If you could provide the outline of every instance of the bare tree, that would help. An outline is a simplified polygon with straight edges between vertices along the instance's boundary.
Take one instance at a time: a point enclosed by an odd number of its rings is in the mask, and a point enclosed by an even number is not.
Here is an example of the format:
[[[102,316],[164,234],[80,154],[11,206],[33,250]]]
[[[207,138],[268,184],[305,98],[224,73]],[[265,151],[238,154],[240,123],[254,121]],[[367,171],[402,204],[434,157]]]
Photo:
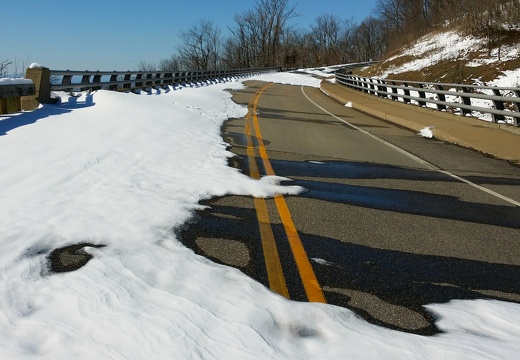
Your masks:
[[[300,48],[301,35],[302,34],[292,29],[284,32],[281,39],[280,56],[283,61],[279,64],[286,68],[293,68],[298,67],[302,60],[302,52]]]
[[[181,64],[187,68],[197,70],[207,70],[217,68],[220,59],[221,35],[221,29],[210,21],[203,19],[186,31],[182,31],[180,34],[183,44],[178,50]]]
[[[318,59],[319,65],[325,65],[338,64],[340,57],[340,52],[339,48],[342,29],[341,20],[336,15],[330,14],[318,16],[311,28],[312,38],[316,44],[316,48],[318,49]]]
[[[295,36],[294,39],[295,43],[295,47],[299,59],[299,63],[302,68],[312,67],[316,65],[315,58],[312,51],[313,43],[310,34],[301,31],[299,32],[295,32]]]
[[[369,17],[362,22],[356,30],[354,38],[357,53],[360,61],[369,61],[380,58],[387,50],[387,46],[384,34],[386,30],[385,23],[381,20],[373,17]]]
[[[156,71],[157,69],[156,65],[154,63],[142,60],[138,62],[137,69],[137,70],[141,72],[147,72]]]
[[[289,0],[255,0],[254,8],[243,13],[235,15],[235,24],[229,28],[231,35],[228,39],[221,39],[219,28],[208,21],[202,20],[188,30],[180,33],[183,44],[171,59],[162,60],[158,66],[163,71],[173,71],[182,67],[190,69],[210,69],[222,66],[229,68],[271,66],[284,65],[289,67],[326,65],[379,59],[386,52],[410,43],[436,26],[449,22],[487,40],[489,53],[499,50],[504,40],[516,41],[520,19],[520,0],[377,0],[374,15],[357,24],[350,20],[343,20],[336,15],[327,14],[317,17],[310,29],[295,31],[291,20],[298,16],[294,6],[289,5]],[[151,68],[143,65],[144,70]]]
[[[25,70],[29,61],[29,59],[28,57],[24,60],[21,61],[15,57],[14,64],[14,76],[19,77],[24,77]]]
[[[405,1],[403,0],[377,0],[375,12],[381,20],[386,21],[389,27],[394,33],[394,34],[398,34],[404,30],[406,18],[405,19],[406,14]]]
[[[12,64],[12,62],[8,60],[5,60],[0,63],[0,78],[6,77],[7,75],[7,69],[10,64]]]
[[[226,62],[230,62],[231,50],[234,48],[238,53],[235,59],[246,66],[273,66],[281,64],[285,55],[282,46],[283,40],[288,38],[288,32],[292,29],[288,22],[298,15],[293,7],[288,7],[288,0],[257,0],[254,9],[244,13],[235,17],[236,27],[230,29],[233,36],[233,41],[227,44],[226,55]]]
[[[414,40],[426,32],[430,30],[431,25],[430,10],[432,6],[432,0],[378,0],[376,5],[375,12],[380,20],[384,22],[387,28],[386,34],[387,40],[391,48],[397,48],[409,42]]]
[[[231,38],[226,39],[223,45],[221,62],[224,67],[229,68],[241,68],[248,67],[248,63],[245,59],[247,58],[247,49],[242,49],[239,44],[238,40],[233,37],[229,37]]]
[[[280,63],[279,52],[281,39],[284,33],[290,29],[287,21],[299,15],[295,12],[295,7],[288,7],[288,0],[258,0],[256,6],[256,10],[260,19],[260,30],[262,50],[263,65],[268,66],[273,66]]]
[[[236,27],[229,29],[232,35],[232,38],[226,42],[224,53],[225,63],[233,64],[237,67],[256,67],[260,66],[259,61],[261,50],[260,43],[259,26],[258,22],[259,20],[254,11],[248,11],[241,15],[236,15],[235,18]]]
[[[171,72],[180,70],[180,60],[177,55],[172,55],[170,58],[164,59],[159,62],[159,66],[158,67],[160,71],[166,72],[173,71]]]
[[[339,47],[340,51],[340,63],[349,63],[359,61],[359,59],[356,53],[355,36],[358,26],[353,20],[348,20],[348,19],[343,22],[343,29],[342,33]]]

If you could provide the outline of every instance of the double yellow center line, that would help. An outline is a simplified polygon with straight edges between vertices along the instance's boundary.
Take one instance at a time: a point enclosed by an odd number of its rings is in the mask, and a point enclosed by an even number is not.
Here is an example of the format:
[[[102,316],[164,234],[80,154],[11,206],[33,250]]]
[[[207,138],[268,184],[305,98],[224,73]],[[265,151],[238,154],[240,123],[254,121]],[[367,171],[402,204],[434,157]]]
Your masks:
[[[326,303],[324,295],[305,251],[297,230],[295,226],[283,195],[275,195],[274,200],[288,239],[307,297],[309,302],[319,302]],[[286,284],[275,240],[270,221],[265,198],[254,198],[259,227],[270,289],[287,298],[290,298]],[[260,130],[257,113],[258,102],[261,95],[267,88],[274,84],[270,83],[261,88],[250,100],[248,106],[248,113],[246,118],[245,133],[247,141],[247,152],[251,178],[260,179],[260,174],[256,160],[255,149],[257,149],[262,160],[266,175],[275,175],[267,154]],[[257,148],[253,145],[252,134],[252,125],[257,142]]]

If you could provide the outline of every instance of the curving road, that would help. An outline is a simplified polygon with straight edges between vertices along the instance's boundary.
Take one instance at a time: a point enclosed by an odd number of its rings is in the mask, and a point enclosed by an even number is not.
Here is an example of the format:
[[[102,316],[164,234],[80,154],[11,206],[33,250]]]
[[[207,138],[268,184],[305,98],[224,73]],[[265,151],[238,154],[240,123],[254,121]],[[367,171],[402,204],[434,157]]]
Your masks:
[[[298,196],[261,199],[233,196],[209,200],[210,209],[202,212],[181,234],[183,241],[198,253],[218,262],[236,267],[281,295],[297,301],[318,301],[350,308],[371,322],[394,329],[426,335],[437,333],[432,317],[422,305],[460,299],[489,298],[520,302],[520,168],[438,140],[427,140],[410,131],[358,112],[333,101],[318,89],[250,81],[244,90],[234,93],[234,101],[250,106],[247,118],[229,120],[223,128],[223,137],[237,155],[232,164],[253,177],[272,174],[287,177],[308,191]]]

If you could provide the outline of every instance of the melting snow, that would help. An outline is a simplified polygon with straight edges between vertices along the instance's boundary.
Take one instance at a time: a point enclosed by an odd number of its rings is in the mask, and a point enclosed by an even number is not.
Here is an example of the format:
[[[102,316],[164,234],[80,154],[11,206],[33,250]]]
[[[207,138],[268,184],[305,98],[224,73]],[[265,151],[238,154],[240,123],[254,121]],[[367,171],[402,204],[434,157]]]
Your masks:
[[[165,359],[169,358],[186,359],[415,359],[419,358],[482,359],[514,359],[520,350],[520,305],[494,301],[453,301],[447,304],[427,306],[437,315],[439,325],[446,333],[432,337],[423,337],[381,328],[366,322],[347,309],[323,304],[292,302],[273,293],[235,269],[215,264],[197,255],[180,244],[173,230],[189,219],[201,199],[228,194],[271,196],[278,192],[296,194],[302,190],[298,186],[278,186],[279,179],[252,180],[226,164],[230,155],[220,135],[220,127],[227,118],[245,116],[247,109],[234,103],[226,89],[241,89],[241,81],[141,94],[100,91],[75,98],[60,92],[61,104],[44,106],[34,111],[0,117],[0,293],[0,359]],[[107,246],[85,250],[94,258],[75,272],[52,274],[47,270],[46,257],[53,249],[80,242]],[[301,75],[275,74],[251,78],[317,86],[319,80]]]

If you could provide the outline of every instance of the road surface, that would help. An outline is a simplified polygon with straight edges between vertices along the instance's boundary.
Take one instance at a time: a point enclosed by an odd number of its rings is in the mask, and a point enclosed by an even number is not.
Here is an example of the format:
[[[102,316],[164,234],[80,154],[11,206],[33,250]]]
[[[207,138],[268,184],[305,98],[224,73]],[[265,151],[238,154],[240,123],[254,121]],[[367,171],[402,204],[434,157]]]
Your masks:
[[[297,196],[278,196],[274,199],[257,199],[235,196],[224,197],[207,202],[210,208],[199,213],[180,235],[184,243],[198,253],[220,263],[236,267],[279,294],[293,300],[323,302],[351,309],[370,322],[398,330],[427,335],[439,332],[423,305],[459,299],[489,298],[520,303],[520,168],[438,140],[422,138],[410,131],[361,113],[333,101],[318,89],[251,81],[244,90],[234,93],[234,100],[249,107],[247,118],[229,120],[222,129],[223,137],[236,155],[231,164],[251,176],[277,175],[293,179],[288,183],[304,187],[307,191]]]

